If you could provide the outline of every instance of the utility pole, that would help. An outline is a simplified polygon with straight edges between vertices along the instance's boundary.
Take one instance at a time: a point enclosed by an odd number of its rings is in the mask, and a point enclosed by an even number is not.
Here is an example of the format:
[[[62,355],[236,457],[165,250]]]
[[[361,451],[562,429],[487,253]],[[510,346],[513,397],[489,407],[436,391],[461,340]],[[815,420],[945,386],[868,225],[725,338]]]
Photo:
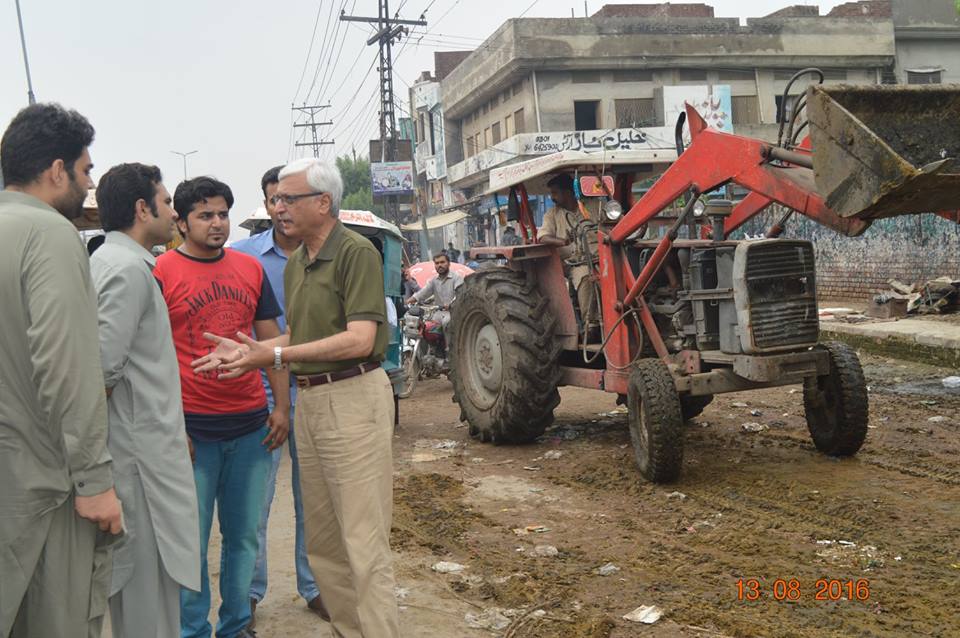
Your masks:
[[[28,102],[31,106],[36,103],[36,101],[33,89],[29,65],[21,12],[19,0],[15,0],[21,42],[25,68],[28,87]]]
[[[315,117],[322,111],[330,107],[330,104],[309,106],[305,104],[300,107],[291,107],[293,111],[305,114],[309,117],[309,122],[294,124],[294,128],[311,128],[312,142],[296,142],[295,147],[312,147],[314,157],[318,159],[321,146],[326,145],[333,144],[334,140],[321,140],[318,134],[318,127],[332,125],[333,121],[317,122]]]
[[[379,9],[377,18],[348,16],[343,11],[339,20],[350,22],[360,22],[375,25],[378,31],[366,41],[368,46],[375,43],[379,45],[380,119],[381,162],[397,160],[397,136],[394,102],[392,44],[408,31],[404,25],[417,26],[426,26],[427,22],[422,14],[419,20],[403,20],[395,17],[391,18],[389,11],[389,0],[378,0]],[[388,196],[388,218],[399,225],[399,206],[396,196]]]
[[[198,152],[198,150],[194,150],[189,152],[171,151],[171,153],[178,155],[182,157],[183,163],[184,181],[188,180],[187,179],[187,156],[194,154]]]

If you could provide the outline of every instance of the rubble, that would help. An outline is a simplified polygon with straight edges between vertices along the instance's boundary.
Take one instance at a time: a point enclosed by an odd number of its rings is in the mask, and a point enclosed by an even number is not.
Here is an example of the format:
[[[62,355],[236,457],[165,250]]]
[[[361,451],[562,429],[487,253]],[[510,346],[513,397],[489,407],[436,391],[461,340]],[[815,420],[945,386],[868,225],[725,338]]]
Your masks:
[[[475,629],[483,629],[496,631],[500,631],[507,628],[512,621],[504,613],[504,609],[493,607],[476,614],[469,612],[465,614],[465,621],[468,626]]]
[[[465,566],[454,562],[440,561],[432,566],[433,571],[440,573],[458,573],[464,570]]]
[[[908,314],[933,314],[956,311],[960,300],[960,280],[947,277],[939,277],[919,285],[915,284],[908,285],[893,279],[888,281],[891,290],[878,292],[873,298],[866,314],[871,317],[884,318],[904,317]]]
[[[607,576],[611,575],[620,571],[619,567],[612,563],[607,563],[600,567],[596,570],[599,575],[603,576]]]
[[[655,624],[662,616],[663,612],[656,606],[650,605],[648,606],[642,606],[623,616],[623,619],[646,624]]]
[[[744,432],[748,432],[753,433],[761,432],[768,429],[766,425],[754,422],[750,422],[742,424],[741,428]]]
[[[538,557],[553,557],[559,555],[559,550],[555,546],[547,545],[538,545],[534,547],[532,554]]]

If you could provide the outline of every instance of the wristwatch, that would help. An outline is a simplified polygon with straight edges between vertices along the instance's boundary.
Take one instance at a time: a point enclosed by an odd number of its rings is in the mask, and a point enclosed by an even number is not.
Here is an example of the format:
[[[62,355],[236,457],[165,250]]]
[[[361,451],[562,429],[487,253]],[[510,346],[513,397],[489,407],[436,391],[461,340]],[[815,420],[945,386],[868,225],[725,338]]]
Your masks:
[[[274,363],[273,368],[278,370],[282,368],[283,365],[282,360],[282,348],[279,346],[274,346]]]

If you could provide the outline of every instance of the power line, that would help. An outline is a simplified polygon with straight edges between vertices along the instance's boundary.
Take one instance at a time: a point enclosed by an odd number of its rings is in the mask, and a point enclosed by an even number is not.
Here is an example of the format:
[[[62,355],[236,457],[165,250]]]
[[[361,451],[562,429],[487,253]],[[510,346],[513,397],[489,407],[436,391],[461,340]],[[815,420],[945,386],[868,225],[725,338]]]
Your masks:
[[[318,4],[313,31],[310,39],[310,43],[301,74],[297,87],[293,101],[295,102],[300,93],[312,52],[320,17],[322,10],[322,0]]]
[[[394,59],[392,49],[393,43],[410,30],[406,26],[426,26],[426,20],[404,20],[390,14],[389,7],[389,0],[378,0],[378,18],[371,18],[341,15],[339,20],[375,24],[378,29],[377,33],[367,40],[367,46],[377,43],[379,47],[380,132],[382,160],[391,161],[396,160],[397,146],[397,135],[394,103],[393,72]],[[393,221],[399,222],[399,206],[396,197],[389,197],[387,207],[393,211]],[[401,9],[408,0],[402,0]]]
[[[517,16],[518,19],[523,17],[531,8],[539,2],[539,0],[533,0],[529,6],[521,13]]]
[[[330,8],[328,12],[328,19],[325,28],[322,42],[320,48],[320,53],[310,87],[307,92],[306,99],[311,96],[317,81],[324,56],[328,36],[330,32],[332,15],[333,12],[334,0],[330,0]],[[339,29],[339,22],[335,26]]]
[[[349,30],[349,28],[344,28],[343,35],[337,55],[332,65],[328,64],[327,69],[324,74],[324,77],[321,81],[318,93],[318,98],[323,96],[333,79],[334,75],[332,70],[338,67],[347,38]],[[354,1],[351,7],[351,12],[354,10],[357,0]],[[347,0],[345,0],[341,6],[341,11],[346,4]]]

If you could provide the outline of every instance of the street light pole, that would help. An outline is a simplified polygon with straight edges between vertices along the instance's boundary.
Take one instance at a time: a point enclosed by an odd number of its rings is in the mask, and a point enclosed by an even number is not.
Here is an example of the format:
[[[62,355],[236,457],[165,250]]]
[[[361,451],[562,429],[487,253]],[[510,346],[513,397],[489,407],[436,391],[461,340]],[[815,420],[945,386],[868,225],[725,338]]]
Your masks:
[[[19,0],[15,0],[21,42],[25,68],[28,87],[28,99],[30,106],[36,103],[35,95],[34,95],[29,65],[26,45],[21,12]]]
[[[183,161],[184,181],[188,180],[187,179],[187,156],[194,154],[198,152],[197,149],[189,152],[171,151],[171,153],[181,156]]]

